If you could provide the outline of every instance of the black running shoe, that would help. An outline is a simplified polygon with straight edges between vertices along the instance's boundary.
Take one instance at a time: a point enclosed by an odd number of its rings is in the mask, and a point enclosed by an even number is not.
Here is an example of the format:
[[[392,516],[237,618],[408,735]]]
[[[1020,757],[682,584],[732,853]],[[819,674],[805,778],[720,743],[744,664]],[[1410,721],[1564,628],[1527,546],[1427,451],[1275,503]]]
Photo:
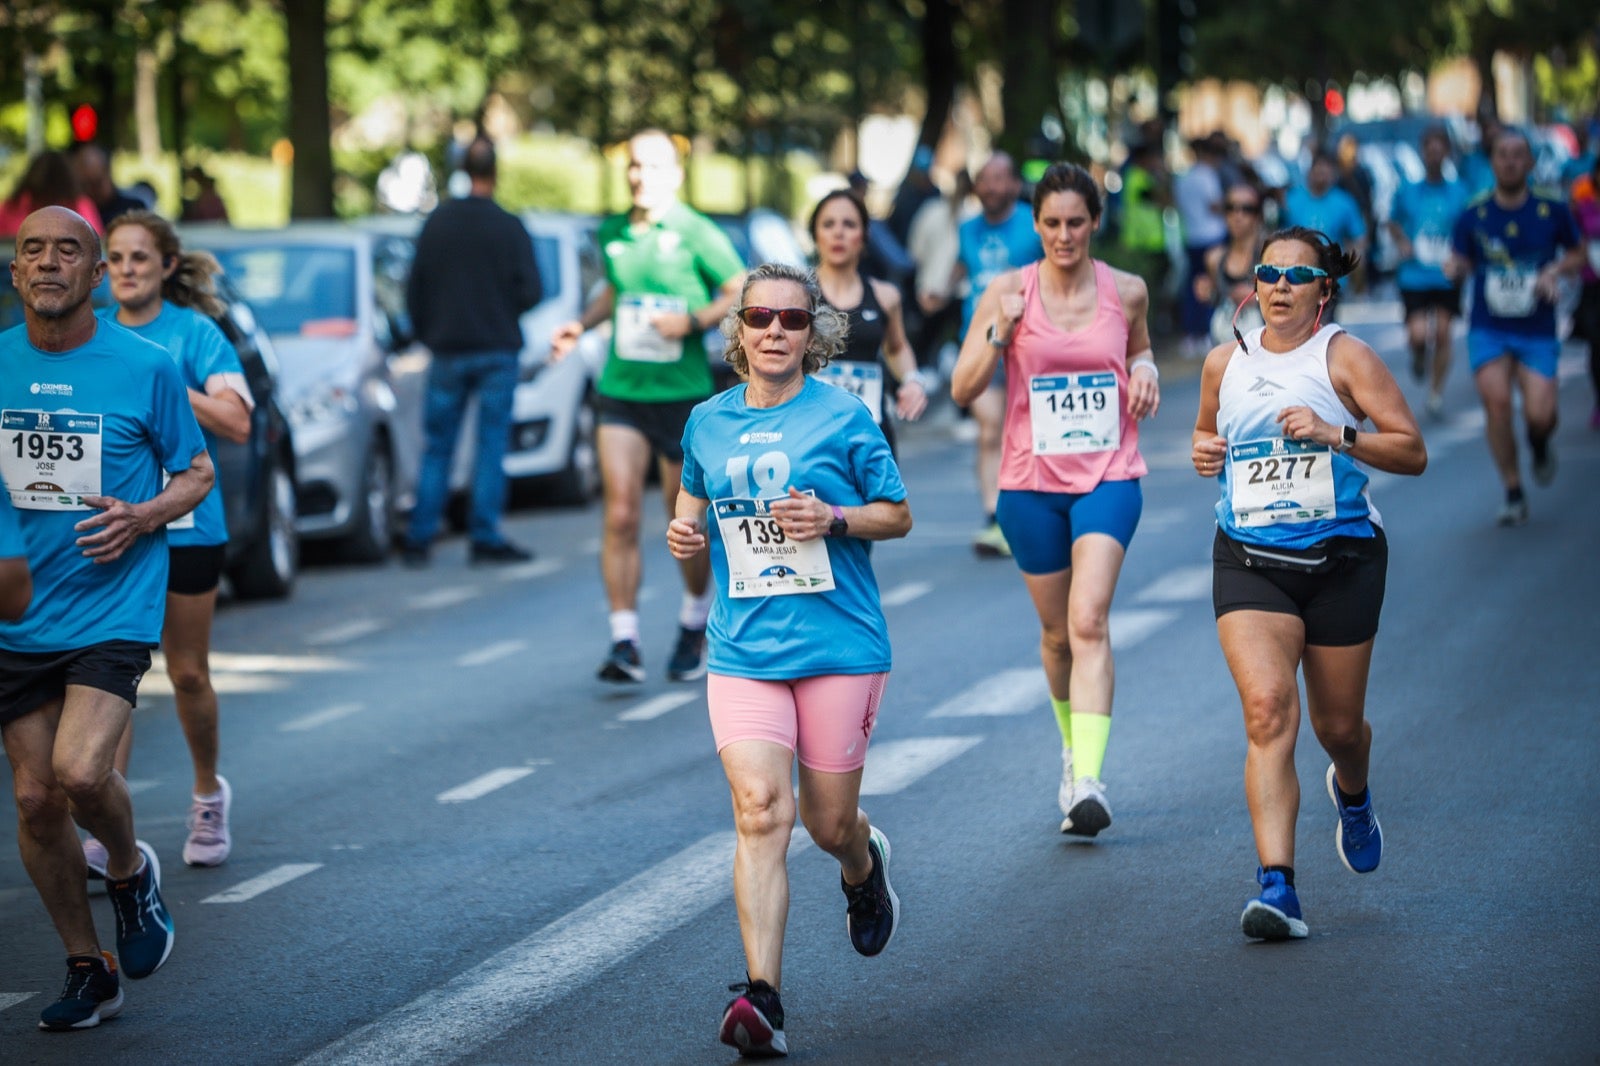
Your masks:
[[[492,564],[513,564],[529,562],[534,559],[534,553],[506,540],[494,543],[473,543],[470,548],[469,559],[471,565]]]
[[[873,860],[873,869],[867,880],[854,887],[840,879],[847,901],[847,927],[853,947],[861,955],[870,957],[881,953],[888,944],[897,926],[899,909],[898,900],[888,878],[890,847],[886,837],[875,827],[871,827],[868,848]]]
[[[778,1057],[787,1055],[786,1039],[783,1031],[784,1013],[777,991],[765,981],[757,980],[730,985],[728,990],[741,993],[726,1006],[719,1030],[720,1042],[738,1049],[743,1057]]]
[[[123,971],[129,979],[141,979],[152,974],[166,961],[174,943],[174,922],[163,902],[160,891],[160,864],[153,849],[140,840],[138,848],[145,860],[144,868],[137,874],[124,880],[107,880],[107,892],[113,903],[117,933],[117,953]]]
[[[680,626],[676,645],[668,664],[668,679],[675,681],[691,681],[704,677],[707,670],[707,654],[705,632],[704,628],[696,630]]]
[[[597,675],[600,680],[615,683],[641,683],[646,679],[637,643],[630,640],[622,640],[614,643],[607,657],[600,668]]]
[[[102,952],[99,956],[72,956],[67,959],[68,974],[60,998],[41,1012],[38,1028],[49,1031],[64,1031],[96,1027],[102,1020],[117,1016],[123,1005],[123,997],[114,959],[109,952]]]

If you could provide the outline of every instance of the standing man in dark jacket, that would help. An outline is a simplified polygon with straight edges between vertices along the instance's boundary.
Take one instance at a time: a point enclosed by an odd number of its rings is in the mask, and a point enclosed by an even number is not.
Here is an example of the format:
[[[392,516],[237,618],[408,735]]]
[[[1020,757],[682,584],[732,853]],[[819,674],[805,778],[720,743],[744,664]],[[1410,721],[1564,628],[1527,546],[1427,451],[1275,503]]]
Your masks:
[[[518,219],[495,204],[496,160],[493,144],[481,136],[468,147],[462,165],[471,182],[469,196],[444,203],[429,217],[420,234],[406,295],[416,337],[432,351],[424,414],[426,442],[416,499],[401,557],[408,566],[425,566],[449,491],[450,468],[463,413],[473,392],[478,396],[478,415],[469,529],[472,563],[520,562],[532,559],[532,553],[506,540],[499,529],[505,494],[504,455],[507,447],[519,354],[523,345],[519,316],[540,302],[542,291],[528,232]]]

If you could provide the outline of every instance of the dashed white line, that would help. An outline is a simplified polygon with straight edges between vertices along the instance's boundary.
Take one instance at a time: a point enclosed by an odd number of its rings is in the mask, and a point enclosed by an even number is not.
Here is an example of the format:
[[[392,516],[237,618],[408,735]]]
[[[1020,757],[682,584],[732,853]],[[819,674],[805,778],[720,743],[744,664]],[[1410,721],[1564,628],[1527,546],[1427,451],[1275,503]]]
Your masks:
[[[860,792],[866,796],[895,794],[925,775],[980,743],[984,738],[980,736],[914,738],[880,742],[869,747]]]
[[[647,721],[661,716],[700,697],[700,692],[687,692],[685,693],[668,693],[643,702],[618,715],[618,721]]]
[[[280,725],[278,730],[284,732],[308,731],[360,712],[366,707],[361,702],[337,705],[293,719]]]
[[[245,902],[270,890],[283,885],[321,868],[321,863],[283,864],[257,877],[250,879],[220,893],[215,894],[202,900],[205,904],[227,904]]]
[[[530,775],[534,772],[532,767],[509,767],[493,770],[457,787],[438,794],[436,798],[437,802],[444,804],[469,802]]]
[[[470,586],[456,586],[437,589],[408,599],[407,606],[412,609],[423,610],[439,609],[464,603],[481,595],[480,589]]]
[[[1177,568],[1158,578],[1135,595],[1134,600],[1139,603],[1167,603],[1209,599],[1212,591],[1213,569],[1210,565]]]
[[[311,634],[306,637],[306,643],[313,645],[336,645],[350,642],[380,631],[384,624],[374,619],[355,619]]]
[[[505,640],[461,655],[455,661],[455,665],[462,667],[472,667],[486,665],[518,653],[528,647],[525,640]]]
[[[1109,618],[1110,638],[1113,651],[1120,651],[1130,648],[1167,625],[1178,617],[1177,611],[1162,609],[1130,609],[1112,611]]]
[[[559,558],[540,558],[532,562],[507,567],[497,573],[501,581],[527,580],[550,575],[561,571],[564,567],[564,561]]]
[[[154,788],[160,785],[161,781],[157,779],[131,779],[126,782],[126,786],[130,795],[136,795]]]
[[[36,993],[0,993],[0,1011],[4,1011],[33,997]]]
[[[881,595],[881,604],[886,607],[896,607],[908,604],[932,591],[933,585],[927,582],[911,582],[898,586]]]
[[[683,926],[728,897],[735,838],[730,831],[710,835],[575,910],[449,981],[353,1032],[302,1061],[305,1066],[453,1062],[470,1057],[475,1050],[554,1001],[605,972],[663,936]]]
[[[983,680],[936,706],[927,716],[931,718],[960,717],[989,717],[1022,714],[1048,700],[1048,688],[1041,667],[1035,666],[1004,671]]]

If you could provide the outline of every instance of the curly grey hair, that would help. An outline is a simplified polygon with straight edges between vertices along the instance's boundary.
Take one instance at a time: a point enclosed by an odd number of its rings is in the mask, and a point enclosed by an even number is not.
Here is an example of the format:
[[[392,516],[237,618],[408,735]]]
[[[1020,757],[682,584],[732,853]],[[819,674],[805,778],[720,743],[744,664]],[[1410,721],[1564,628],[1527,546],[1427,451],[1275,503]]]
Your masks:
[[[822,368],[843,349],[848,330],[848,317],[823,302],[819,283],[814,272],[809,269],[778,263],[767,263],[756,267],[747,274],[737,305],[726,314],[720,325],[720,330],[726,340],[724,359],[742,379],[749,379],[749,361],[739,341],[741,325],[737,312],[744,306],[751,286],[764,281],[781,281],[796,284],[805,291],[809,308],[814,314],[810,339],[802,359],[802,371],[809,375]]]

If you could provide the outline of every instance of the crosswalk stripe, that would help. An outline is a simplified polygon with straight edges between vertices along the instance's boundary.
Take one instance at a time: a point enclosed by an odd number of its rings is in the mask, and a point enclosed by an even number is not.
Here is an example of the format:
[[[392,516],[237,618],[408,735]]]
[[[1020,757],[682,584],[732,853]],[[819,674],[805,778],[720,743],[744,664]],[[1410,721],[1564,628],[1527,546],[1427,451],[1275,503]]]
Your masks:
[[[512,1026],[526,1022],[531,1015],[723,901],[729,892],[735,837],[731,831],[713,834],[587,903],[439,987],[425,993],[301,1061],[303,1066],[388,1066],[399,1063],[447,1063],[464,1059]]]
[[[337,705],[293,719],[278,726],[279,731],[286,732],[307,731],[360,712],[366,707],[361,702]]]
[[[927,716],[931,718],[962,717],[988,717],[1021,714],[1043,703],[1048,697],[1048,689],[1041,667],[1035,666],[1004,671],[983,680],[936,706]]]
[[[460,655],[455,661],[455,665],[462,667],[472,667],[485,665],[513,655],[525,649],[527,645],[524,640],[506,640]]]
[[[509,767],[497,769],[482,775],[462,785],[438,794],[436,801],[443,804],[469,802],[523,778],[534,772],[532,767]]]
[[[618,721],[644,721],[654,719],[695,700],[701,695],[698,691],[686,693],[668,693],[643,702],[618,715]]]
[[[899,792],[919,779],[980,743],[984,738],[980,736],[954,736],[913,738],[879,742],[869,748],[860,791],[863,796],[889,795]]]
[[[201,900],[205,904],[224,904],[244,902],[321,868],[321,863],[283,864],[257,877],[250,879],[224,891]]]

